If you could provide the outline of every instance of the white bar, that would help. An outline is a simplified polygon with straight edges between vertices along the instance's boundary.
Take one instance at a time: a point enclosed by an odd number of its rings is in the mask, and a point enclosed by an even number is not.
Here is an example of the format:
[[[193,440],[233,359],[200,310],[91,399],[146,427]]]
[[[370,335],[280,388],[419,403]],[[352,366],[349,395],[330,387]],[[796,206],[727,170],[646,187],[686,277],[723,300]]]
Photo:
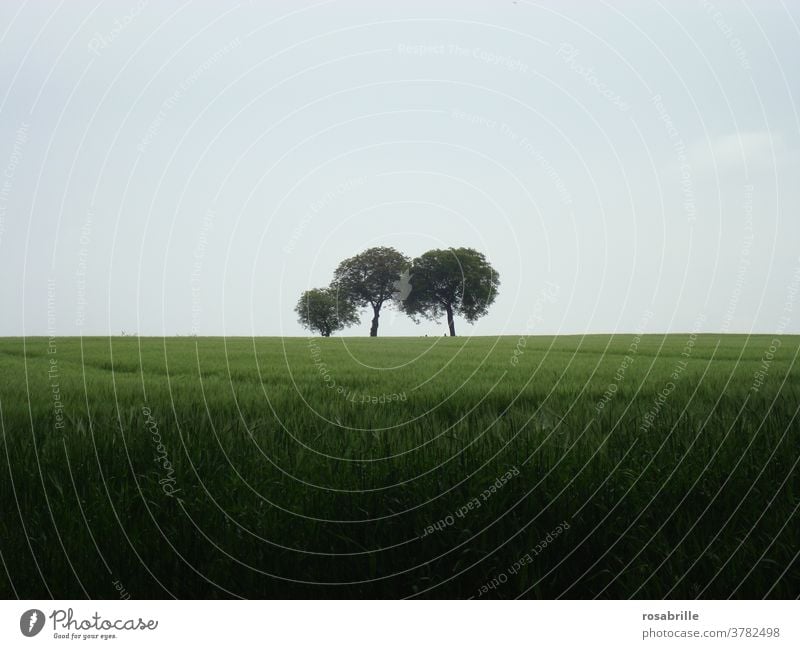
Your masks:
[[[169,648],[218,646],[234,649],[256,646],[273,647],[336,647],[380,649],[520,647],[626,647],[659,646],[800,647],[798,628],[800,601],[494,601],[147,601],[48,601],[0,601],[0,647],[67,646],[96,646]],[[67,611],[71,607],[75,624],[83,620],[94,624],[93,616],[97,613],[100,621],[151,619],[158,624],[154,630],[101,631],[64,628],[64,615],[53,610]],[[696,632],[741,630],[746,629],[780,629],[778,637],[692,638],[642,638],[647,631]],[[45,615],[45,625],[35,637],[25,637],[20,629],[20,619],[29,609],[38,609]],[[672,612],[677,619],[667,621],[642,619],[644,615]],[[84,634],[115,634],[114,640],[83,639]],[[54,634],[68,634],[67,639],[55,639]]]

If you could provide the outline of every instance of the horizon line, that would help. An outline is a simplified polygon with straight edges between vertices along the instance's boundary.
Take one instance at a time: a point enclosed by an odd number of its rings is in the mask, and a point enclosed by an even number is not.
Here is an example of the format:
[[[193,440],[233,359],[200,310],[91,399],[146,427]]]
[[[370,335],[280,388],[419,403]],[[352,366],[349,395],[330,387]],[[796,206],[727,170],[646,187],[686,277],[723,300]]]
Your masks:
[[[742,332],[693,331],[645,332],[625,331],[609,332],[605,331],[566,333],[513,333],[470,335],[457,335],[456,338],[480,338],[561,337],[594,336],[620,336],[625,335],[644,336],[707,335],[716,336],[758,336],[791,337],[800,336],[800,331],[795,333],[789,332],[760,331]],[[318,334],[304,335],[256,334],[175,334],[171,335],[155,334],[115,334],[101,333],[60,335],[62,334],[37,333],[29,335],[0,335],[0,340],[40,338],[46,339],[57,338],[169,338],[243,338],[247,339],[262,338],[297,339],[326,338]],[[377,336],[337,335],[328,336],[332,339],[346,338],[350,339],[397,338],[407,339],[430,338],[453,338],[448,335],[381,335]]]

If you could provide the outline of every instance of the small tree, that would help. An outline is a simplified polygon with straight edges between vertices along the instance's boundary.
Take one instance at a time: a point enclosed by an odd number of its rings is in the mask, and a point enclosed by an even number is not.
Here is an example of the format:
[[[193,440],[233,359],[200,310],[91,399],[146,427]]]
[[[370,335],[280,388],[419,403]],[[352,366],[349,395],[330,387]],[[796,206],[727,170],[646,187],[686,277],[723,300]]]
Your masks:
[[[298,315],[298,322],[307,329],[318,332],[322,337],[328,337],[334,332],[342,329],[347,326],[358,323],[360,319],[354,304],[346,299],[342,299],[335,287],[308,290],[303,293],[297,303],[295,310]]]
[[[374,247],[341,262],[334,273],[334,284],[338,286],[345,299],[360,307],[371,307],[373,314],[371,323],[370,336],[377,336],[381,308],[386,302],[396,299],[402,274],[409,266],[409,258],[392,247]]]
[[[438,322],[444,314],[447,320],[450,336],[455,336],[454,314],[459,314],[470,324],[486,314],[490,305],[494,302],[500,282],[498,274],[482,253],[470,248],[451,248],[444,250],[438,249],[429,251],[413,260],[410,271],[411,292],[403,302],[403,310],[418,323],[420,316]]]

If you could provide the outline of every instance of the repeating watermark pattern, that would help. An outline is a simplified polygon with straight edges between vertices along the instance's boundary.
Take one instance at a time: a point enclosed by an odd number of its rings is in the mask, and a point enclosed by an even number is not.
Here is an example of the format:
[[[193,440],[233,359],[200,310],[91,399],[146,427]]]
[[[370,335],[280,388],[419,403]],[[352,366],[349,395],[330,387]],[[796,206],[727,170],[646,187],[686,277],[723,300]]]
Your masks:
[[[127,13],[120,18],[115,19],[113,26],[110,30],[104,33],[95,32],[88,44],[88,49],[93,55],[97,56],[104,50],[110,46],[134,21],[137,17],[148,4],[148,0],[139,0]]]
[[[785,332],[791,321],[792,315],[797,298],[798,292],[800,288],[800,256],[796,261],[796,266],[793,274],[787,287],[782,309],[782,313],[779,319],[776,333],[781,335]]]
[[[459,108],[453,108],[450,112],[451,117],[458,121],[465,122],[471,125],[483,127],[493,130],[498,130],[498,127],[503,123],[491,118],[478,114],[469,112]]]
[[[567,187],[565,182],[553,164],[539,151],[531,140],[526,136],[521,135],[507,123],[498,121],[479,114],[472,113],[455,107],[450,112],[451,117],[456,120],[495,131],[501,136],[509,140],[522,149],[537,163],[553,186],[562,204],[568,206],[573,203],[573,198]]]
[[[322,358],[322,352],[317,339],[313,337],[308,337],[308,345],[313,363],[326,386],[336,394],[348,401],[355,404],[382,405],[398,402],[407,402],[407,392],[382,393],[375,395],[352,390],[343,385],[338,384],[331,373],[327,363]]]
[[[529,69],[528,65],[519,59],[515,58],[478,47],[464,47],[453,43],[423,44],[401,43],[397,45],[397,52],[402,55],[421,56],[448,56],[469,59],[491,65],[503,67],[511,71],[517,71],[521,73],[527,73]]]
[[[526,566],[532,564],[536,558],[549,547],[567,530],[572,526],[565,520],[552,530],[525,554],[518,559],[505,570],[479,588],[477,597],[480,597],[496,589],[500,586],[508,582],[510,576],[515,576]]]
[[[368,404],[383,404],[398,401],[407,401],[407,396],[405,391],[398,393],[383,393],[379,395],[371,395],[348,390],[339,393],[344,395],[347,400],[353,403]]]
[[[225,57],[241,45],[241,39],[237,37],[215,52],[182,81],[170,96],[164,100],[156,116],[149,125],[144,136],[140,139],[137,149],[140,153],[144,153],[149,145],[158,134],[169,113],[175,108],[184,96],[201,77],[219,63]]]
[[[617,392],[620,384],[624,379],[626,371],[634,362],[634,352],[625,355],[618,366],[613,378],[613,381],[608,384],[602,396],[595,405],[595,412],[600,413],[611,400]],[[632,343],[631,347],[636,344]],[[629,352],[632,350],[629,347]]]
[[[753,381],[750,391],[753,393],[757,393],[763,385],[768,375],[770,367],[781,344],[780,338],[773,338],[768,347],[763,354],[758,369],[754,372]]]
[[[477,496],[472,498],[455,510],[455,512],[444,517],[435,523],[426,527],[419,538],[423,538],[436,532],[441,531],[453,525],[456,519],[464,519],[469,513],[478,509],[507,484],[511,480],[520,474],[519,470],[515,465],[512,468],[500,476]]]
[[[692,169],[686,146],[679,132],[665,106],[660,94],[656,94],[651,98],[651,102],[654,106],[660,119],[664,124],[676,155],[680,177],[679,183],[683,197],[683,207],[688,223],[696,222],[697,212],[692,177]]]
[[[555,303],[560,293],[560,287],[556,282],[547,281],[544,286],[540,291],[532,306],[530,314],[526,322],[526,335],[520,336],[516,344],[509,362],[512,366],[516,367],[519,363],[519,359],[524,353],[527,344],[528,334],[532,331],[536,329],[543,320],[543,314],[545,305]]]
[[[119,596],[120,600],[127,600],[131,599],[130,593],[126,590],[124,586],[120,580],[116,579],[112,583]]]
[[[742,244],[734,288],[726,310],[721,329],[721,333],[729,333],[734,315],[740,299],[746,275],[751,263],[750,259],[751,251],[754,240],[753,215],[753,196],[754,188],[752,184],[744,185],[744,195],[743,206],[744,218]]]
[[[629,367],[633,364],[635,357],[638,352],[644,330],[648,322],[653,316],[652,311],[647,310],[643,315],[638,326],[633,339],[627,349],[627,352],[618,366],[613,378],[612,382],[608,384],[602,396],[595,405],[595,412],[600,413],[613,398],[617,392],[620,384],[621,384]]]
[[[204,217],[202,226],[193,253],[192,271],[190,280],[191,290],[191,335],[195,336],[199,335],[200,325],[200,316],[202,311],[201,298],[201,281],[203,261],[208,243],[208,237],[213,228],[213,224],[216,216],[215,210],[209,210]]]
[[[673,367],[670,378],[656,396],[653,400],[653,404],[651,408],[643,417],[643,421],[639,428],[641,432],[647,432],[653,425],[670,396],[677,387],[677,383],[681,378],[688,366],[689,360],[695,347],[699,329],[706,320],[706,316],[702,313],[697,319],[684,347],[681,352],[681,357]]]
[[[291,254],[304,235],[313,219],[334,203],[339,198],[353,191],[362,187],[366,181],[366,175],[350,178],[339,184],[332,190],[325,193],[324,195],[309,203],[305,213],[299,222],[295,225],[289,240],[285,245],[283,249],[286,254]]]
[[[750,393],[758,393],[768,377],[769,371],[778,350],[782,344],[780,336],[784,334],[791,321],[800,286],[800,257],[787,287],[782,308],[782,312],[775,331],[776,336],[772,338],[767,348],[763,353],[758,367],[753,374],[753,381],[750,388]]]
[[[541,152],[529,138],[525,136],[521,136],[508,125],[503,123],[500,130],[501,134],[517,144],[522,149],[538,164],[552,184],[560,198],[561,203],[566,206],[572,205],[573,201],[572,195],[568,190],[565,182],[555,167]]]
[[[24,148],[28,141],[29,137],[29,124],[23,121],[16,131],[11,154],[3,171],[2,182],[0,186],[0,245],[5,232],[5,226],[8,208],[8,200],[11,192],[16,171],[21,161]]]
[[[88,248],[91,242],[92,225],[94,217],[94,211],[90,210],[82,226],[79,241],[80,246],[78,254],[78,262],[75,274],[76,290],[76,307],[75,326],[82,327],[85,320],[85,312],[87,304],[86,293],[86,286],[88,262]]]
[[[747,71],[752,71],[752,69],[746,49],[744,48],[741,40],[730,26],[725,20],[722,12],[717,9],[716,5],[708,0],[700,0],[699,4],[703,7],[716,26],[726,39],[729,45],[734,52],[742,68]]]
[[[158,424],[151,411],[147,406],[142,406],[142,413],[146,419],[145,424],[149,431],[156,451],[155,461],[165,473],[159,480],[163,493],[169,497],[173,497],[182,489],[176,489],[176,482],[175,471],[168,456],[168,452],[160,434]]]
[[[610,102],[610,103],[621,111],[626,112],[630,110],[630,104],[621,98],[622,97],[611,89],[596,76],[593,67],[583,65],[576,60],[581,51],[571,44],[563,41],[558,48],[557,53],[567,64],[570,70],[584,79],[589,86],[596,89],[598,93]]]
[[[51,396],[55,429],[63,431],[65,424],[64,405],[62,401],[59,366],[57,355],[56,320],[56,284],[54,279],[50,278],[47,283],[47,349],[48,363],[47,374]]]
[[[6,620],[11,645],[47,640],[166,640],[165,633],[235,636],[249,625],[272,645],[284,631],[244,611],[233,620],[165,618],[132,600],[165,597],[558,597],[714,597],[779,599],[796,593],[797,557],[792,541],[800,428],[795,426],[800,250],[791,250],[792,169],[796,159],[791,51],[796,26],[773,11],[758,17],[757,2],[735,9],[718,0],[695,0],[686,14],[658,7],[625,20],[624,12],[543,12],[534,3],[510,2],[491,14],[448,6],[356,15],[319,1],[300,7],[157,8],[153,0],[124,0],[110,10],[64,2],[45,24],[22,11],[9,28],[7,94],[0,165],[0,245],[7,266],[6,315],[0,348],[0,413],[8,486],[0,491],[0,593],[20,599]],[[624,614],[654,637],[699,628],[697,612],[645,604]],[[377,294],[373,336],[328,337],[356,321],[352,310],[329,317],[345,289],[351,299]],[[203,203],[190,220],[151,231],[147,208],[162,213],[184,200]],[[421,338],[419,320],[437,314],[446,306],[454,339]],[[239,209],[266,163],[274,175],[264,206]],[[225,163],[241,146],[262,160],[239,174]],[[714,421],[735,431],[703,443],[694,425]],[[751,330],[720,341],[691,306],[701,302],[720,331]],[[177,277],[138,255],[146,245],[151,257],[176,253]],[[680,271],[707,258],[720,275],[685,277]],[[219,240],[229,221],[240,237],[232,259]],[[223,376],[204,387],[195,350]],[[170,163],[189,172],[198,163],[207,173],[158,180]],[[623,335],[602,333],[594,306],[616,321]],[[474,301],[496,282],[494,259],[503,282],[499,299]],[[272,212],[283,224],[277,237],[259,238]],[[110,150],[115,126],[130,124],[123,149]],[[219,84],[232,91],[221,110],[208,111]],[[348,218],[373,197],[382,214]],[[598,635],[599,624],[572,616],[571,625]],[[261,277],[255,317],[247,279]],[[425,218],[430,205],[465,218]],[[639,48],[640,66],[612,58]],[[581,96],[588,111],[575,111],[565,86]],[[537,239],[539,212],[553,237]],[[82,593],[111,603],[62,600]],[[615,262],[607,274],[593,262],[600,256]],[[742,211],[715,222],[719,206]],[[299,157],[290,154],[297,142],[312,142]],[[661,45],[687,50],[664,59]],[[316,260],[314,278],[296,271]],[[142,338],[117,338],[122,325]],[[251,105],[260,119],[238,119]],[[208,339],[171,338],[177,330]],[[195,425],[185,439],[178,420]],[[509,625],[494,626],[495,645]],[[318,180],[294,182],[311,169]]]

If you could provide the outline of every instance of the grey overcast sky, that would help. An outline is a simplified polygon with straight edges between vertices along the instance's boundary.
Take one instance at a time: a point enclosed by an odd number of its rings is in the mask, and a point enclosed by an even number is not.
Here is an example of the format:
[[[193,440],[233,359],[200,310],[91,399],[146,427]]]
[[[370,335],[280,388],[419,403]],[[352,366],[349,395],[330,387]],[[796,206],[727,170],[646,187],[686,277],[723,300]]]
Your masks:
[[[800,332],[800,123],[797,102],[800,85],[800,5],[788,1],[594,2],[463,1],[359,2],[175,1],[3,0],[0,9],[0,335],[99,334],[303,335],[292,308],[302,290],[327,284],[338,261],[373,245],[392,245],[412,256],[434,247],[469,246],[485,252],[501,275],[501,291],[488,316],[471,326],[458,322],[459,333],[474,335],[650,331]],[[385,312],[381,335],[442,334],[447,327]],[[366,335],[366,319],[344,335]]]

